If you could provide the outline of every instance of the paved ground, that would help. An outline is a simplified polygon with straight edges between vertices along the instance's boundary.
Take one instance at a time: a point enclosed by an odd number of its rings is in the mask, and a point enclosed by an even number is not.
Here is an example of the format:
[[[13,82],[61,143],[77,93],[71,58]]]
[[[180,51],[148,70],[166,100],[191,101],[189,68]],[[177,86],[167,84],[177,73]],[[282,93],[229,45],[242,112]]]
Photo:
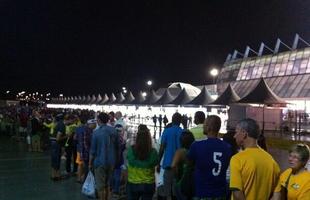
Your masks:
[[[49,153],[32,153],[26,152],[26,148],[23,142],[17,142],[7,137],[0,136],[0,199],[3,200],[48,200],[84,200],[88,199],[81,194],[81,185],[75,182],[75,177],[72,177],[66,180],[59,182],[54,182],[50,181],[50,158]],[[270,153],[274,156],[275,160],[280,164],[281,170],[287,168],[287,151],[276,149],[269,149]],[[282,140],[284,136],[277,135],[273,135],[273,137],[277,137]],[[284,137],[292,139],[289,135]],[[308,135],[305,139],[309,141]]]
[[[75,182],[75,177],[72,177],[66,180],[59,182],[54,182],[50,181],[50,157],[48,153],[30,153],[26,152],[23,143],[13,141],[5,137],[0,137],[0,199],[3,200],[45,200],[83,200],[88,199],[81,195],[80,191],[81,185]]]

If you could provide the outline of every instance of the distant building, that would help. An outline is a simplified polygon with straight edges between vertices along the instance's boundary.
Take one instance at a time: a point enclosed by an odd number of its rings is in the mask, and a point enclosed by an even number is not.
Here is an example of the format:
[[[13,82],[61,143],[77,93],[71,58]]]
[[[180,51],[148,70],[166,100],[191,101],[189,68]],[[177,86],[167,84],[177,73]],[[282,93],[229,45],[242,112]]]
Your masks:
[[[220,95],[230,83],[239,96],[242,98],[256,86],[262,76],[268,85],[274,93],[288,102],[292,103],[289,107],[304,113],[310,113],[310,45],[296,34],[292,47],[290,47],[278,39],[274,50],[268,47],[262,43],[262,45],[257,53],[248,46],[243,54],[235,51],[233,55],[229,54],[219,75],[217,81],[217,91]],[[284,116],[275,117],[274,111],[270,112],[265,114],[265,119],[269,117],[271,122],[275,124],[269,124],[269,129],[275,129],[271,126],[278,126],[288,113],[280,113]],[[251,108],[247,108],[247,115],[261,120],[260,115]],[[279,51],[281,45],[289,50],[288,51],[280,52]],[[272,54],[263,55],[264,48],[269,50]],[[297,48],[298,44],[301,41],[305,47],[301,48]],[[249,57],[250,50],[257,55]],[[291,120],[296,124],[297,118]],[[242,57],[237,58],[240,54]],[[276,120],[273,118],[280,118]],[[279,115],[278,111],[276,115]],[[307,116],[307,114],[302,116]]]
[[[261,77],[265,78],[266,81],[271,89],[279,96],[287,100],[305,99],[310,101],[310,47],[299,49],[295,50],[261,56],[251,57],[233,60],[225,63],[224,67],[219,75],[217,83],[218,87],[218,92],[221,93],[226,88],[229,83],[231,83],[233,87],[240,97],[244,96],[248,92],[256,85]]]

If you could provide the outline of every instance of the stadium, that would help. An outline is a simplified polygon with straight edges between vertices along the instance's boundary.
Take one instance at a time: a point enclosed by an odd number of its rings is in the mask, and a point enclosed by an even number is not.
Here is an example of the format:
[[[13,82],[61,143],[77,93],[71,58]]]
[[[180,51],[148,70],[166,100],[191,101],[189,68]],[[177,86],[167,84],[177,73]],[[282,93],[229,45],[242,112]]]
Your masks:
[[[239,118],[249,117],[253,118],[260,122],[261,126],[264,124],[266,130],[278,130],[284,127],[291,129],[289,130],[307,129],[310,110],[310,45],[297,34],[296,35],[292,47],[287,45],[278,39],[274,48],[270,48],[262,42],[257,52],[248,46],[243,54],[235,50],[233,54],[229,54],[217,78],[216,84],[212,85],[194,86],[184,83],[173,83],[167,88],[161,88],[156,91],[151,91],[147,97],[143,97],[141,92],[135,97],[130,92],[126,95],[120,92],[116,96],[112,93],[109,97],[107,94],[95,96],[63,97],[55,99],[47,106],[54,107],[91,109],[96,110],[122,110],[130,115],[148,116],[148,119],[155,114],[166,114],[169,116],[176,111],[183,113],[193,113],[198,110],[202,110],[210,114],[216,114],[221,115],[223,121],[228,121],[227,110],[226,108],[230,108],[229,113],[230,117],[229,124],[224,123],[224,126],[230,126],[234,127]],[[257,86],[262,78],[270,90],[270,92],[283,99],[288,103],[285,107],[264,107],[253,104],[239,104],[236,102],[225,103],[223,108],[214,107],[214,101],[216,97],[221,96],[225,89],[230,85],[235,92],[241,99],[251,92]],[[283,47],[289,49],[285,51],[279,51]],[[297,48],[302,45],[306,47]],[[272,53],[266,54],[267,51]]]

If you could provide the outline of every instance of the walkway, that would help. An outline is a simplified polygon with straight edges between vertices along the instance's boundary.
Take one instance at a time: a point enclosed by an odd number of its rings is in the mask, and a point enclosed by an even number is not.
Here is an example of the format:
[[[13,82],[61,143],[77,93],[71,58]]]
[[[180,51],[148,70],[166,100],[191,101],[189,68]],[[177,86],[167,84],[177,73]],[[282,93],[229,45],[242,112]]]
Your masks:
[[[0,136],[0,200],[43,200],[86,200],[88,199],[81,194],[81,185],[75,182],[75,176],[59,182],[53,182],[49,179],[50,175],[50,157],[49,153],[33,153],[26,152],[26,145],[22,142],[17,142],[7,137]],[[288,167],[287,158],[288,152],[285,150],[274,149],[268,149],[275,159],[279,164],[282,170]],[[283,140],[280,135],[274,134],[270,135],[266,137],[274,137]],[[309,134],[304,140],[309,141]],[[310,161],[307,168],[310,169]],[[293,139],[289,137],[284,139]]]
[[[86,200],[87,198],[81,195],[80,191],[81,185],[75,182],[75,177],[72,177],[66,180],[59,182],[53,182],[49,179],[50,175],[50,157],[48,153],[29,153],[25,151],[26,147],[22,142],[16,142],[6,137],[0,137],[0,199],[3,200],[43,200]]]

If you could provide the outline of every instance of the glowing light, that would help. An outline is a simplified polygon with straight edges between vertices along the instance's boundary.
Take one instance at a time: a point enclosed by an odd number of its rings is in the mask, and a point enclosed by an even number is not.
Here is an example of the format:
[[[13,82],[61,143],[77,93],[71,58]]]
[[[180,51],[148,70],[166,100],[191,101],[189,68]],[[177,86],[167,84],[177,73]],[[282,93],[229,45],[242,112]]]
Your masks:
[[[147,83],[148,86],[150,86],[154,83],[150,80],[148,80]]]
[[[218,75],[219,72],[218,69],[214,68],[210,71],[210,75],[214,77]]]

